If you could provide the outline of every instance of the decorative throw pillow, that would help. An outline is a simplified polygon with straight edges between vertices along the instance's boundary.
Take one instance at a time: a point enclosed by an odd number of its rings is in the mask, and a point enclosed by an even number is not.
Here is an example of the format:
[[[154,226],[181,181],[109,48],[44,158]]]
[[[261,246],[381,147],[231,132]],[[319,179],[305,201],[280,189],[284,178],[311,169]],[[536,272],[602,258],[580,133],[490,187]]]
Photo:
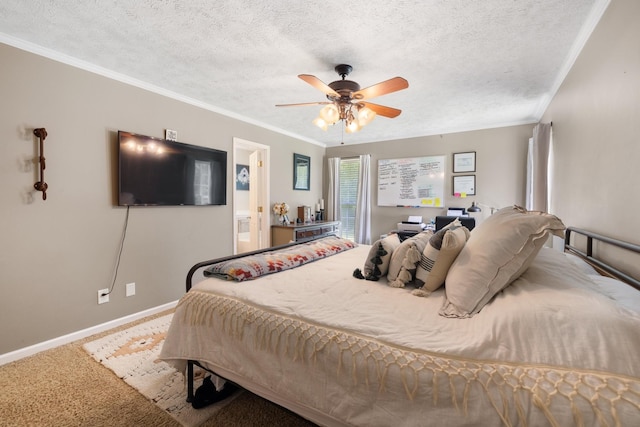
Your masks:
[[[437,232],[430,238],[421,255],[416,271],[416,284],[422,288],[416,289],[413,294],[419,296],[427,296],[442,285],[449,269],[469,238],[470,234],[469,230],[465,226],[452,225],[454,226],[444,228]]]
[[[559,218],[548,213],[529,211],[518,206],[514,206],[501,209],[478,225],[471,234],[469,239],[451,266],[446,276],[445,287],[446,298],[440,312],[442,316],[450,317],[467,318],[477,313],[499,292],[510,284],[526,270],[547,240],[550,233],[563,238],[565,226]]]
[[[386,237],[377,241],[373,244],[365,262],[363,270],[364,276],[367,280],[377,280],[381,277],[387,274],[393,251],[401,244],[398,234],[391,234]]]
[[[393,287],[403,287],[414,278],[417,265],[420,260],[420,256],[432,235],[432,231],[428,230],[420,233],[402,242],[392,255],[387,276],[389,285]]]
[[[294,268],[356,247],[357,245],[352,241],[335,236],[329,236],[282,249],[262,252],[258,254],[234,257],[214,264],[204,270],[203,274],[208,277],[217,277],[229,280],[241,281],[254,279],[260,276]]]

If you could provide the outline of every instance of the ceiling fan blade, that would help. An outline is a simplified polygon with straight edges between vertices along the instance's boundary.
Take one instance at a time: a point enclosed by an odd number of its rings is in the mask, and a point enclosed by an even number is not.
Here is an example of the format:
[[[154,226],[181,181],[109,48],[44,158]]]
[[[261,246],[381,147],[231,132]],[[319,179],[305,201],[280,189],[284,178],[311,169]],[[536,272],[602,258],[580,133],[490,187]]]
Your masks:
[[[401,77],[395,77],[390,79],[357,91],[352,94],[352,98],[357,99],[367,99],[380,96],[408,88],[408,81]]]
[[[363,105],[369,108],[379,115],[390,118],[394,118],[401,114],[401,110],[394,108],[376,104],[367,102],[362,102]]]
[[[330,87],[315,76],[306,74],[299,74],[298,77],[309,84],[313,86],[327,95],[329,95],[340,98],[340,95]]]
[[[331,102],[325,101],[323,102],[312,102],[304,103],[284,104],[277,104],[276,107],[285,107],[302,106],[321,105],[331,104]]]

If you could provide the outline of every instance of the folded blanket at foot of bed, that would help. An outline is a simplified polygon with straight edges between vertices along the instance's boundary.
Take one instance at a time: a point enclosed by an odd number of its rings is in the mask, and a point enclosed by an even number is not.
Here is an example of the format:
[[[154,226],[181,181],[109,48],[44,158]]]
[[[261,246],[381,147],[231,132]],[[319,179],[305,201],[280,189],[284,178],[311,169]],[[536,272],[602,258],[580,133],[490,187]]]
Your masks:
[[[218,277],[228,280],[245,281],[264,275],[286,270],[351,249],[357,246],[354,242],[335,236],[329,236],[320,239],[281,249],[219,262],[206,269],[203,274],[208,277]]]

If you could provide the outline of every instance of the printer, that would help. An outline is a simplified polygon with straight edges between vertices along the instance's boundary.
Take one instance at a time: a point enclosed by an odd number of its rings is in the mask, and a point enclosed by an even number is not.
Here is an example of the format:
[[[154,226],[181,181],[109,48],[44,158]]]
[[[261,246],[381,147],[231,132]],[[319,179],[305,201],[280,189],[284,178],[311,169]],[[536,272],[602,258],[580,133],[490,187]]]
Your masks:
[[[426,224],[424,224],[422,220],[422,216],[409,216],[407,221],[402,221],[397,224],[397,228],[398,232],[420,232],[426,229]]]

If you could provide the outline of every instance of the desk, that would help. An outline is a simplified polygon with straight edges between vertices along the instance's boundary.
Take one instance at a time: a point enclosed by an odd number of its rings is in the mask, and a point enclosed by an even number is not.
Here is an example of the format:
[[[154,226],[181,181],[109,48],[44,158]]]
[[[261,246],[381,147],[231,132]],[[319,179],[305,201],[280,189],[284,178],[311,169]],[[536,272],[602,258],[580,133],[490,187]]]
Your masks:
[[[292,241],[297,242],[302,242],[330,235],[337,235],[339,231],[340,221],[316,221],[312,222],[286,225],[271,225],[271,246],[277,246],[286,244]]]

